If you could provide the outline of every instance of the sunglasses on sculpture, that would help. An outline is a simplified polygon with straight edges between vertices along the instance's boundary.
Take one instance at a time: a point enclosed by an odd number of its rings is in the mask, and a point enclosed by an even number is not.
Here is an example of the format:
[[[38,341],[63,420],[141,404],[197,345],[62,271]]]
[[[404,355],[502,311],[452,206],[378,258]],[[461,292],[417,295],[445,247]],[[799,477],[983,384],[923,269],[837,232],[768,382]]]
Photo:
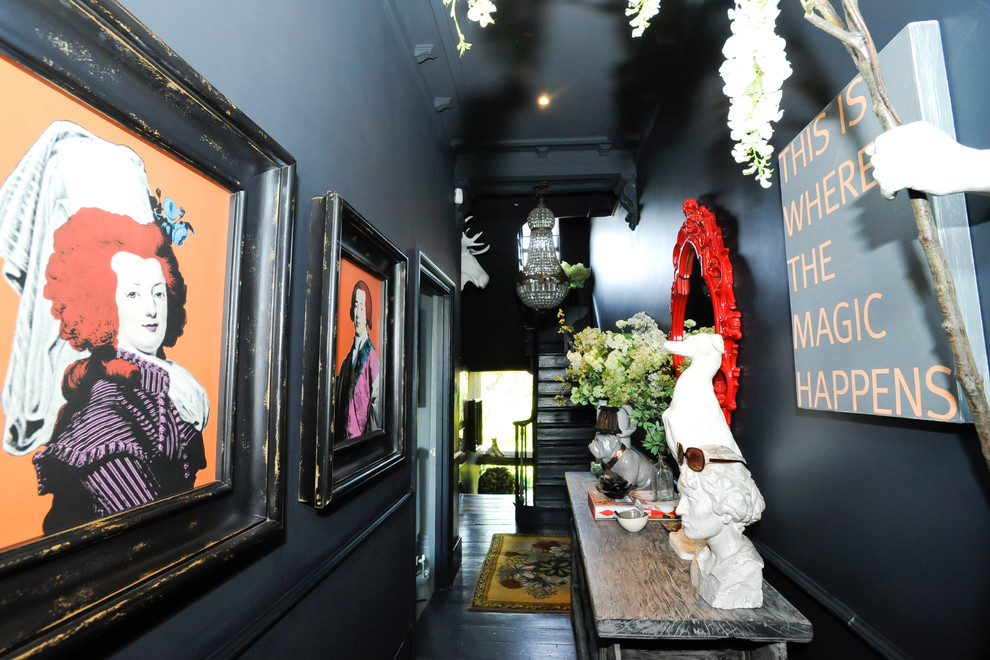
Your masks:
[[[707,453],[699,447],[691,447],[685,448],[678,442],[677,451],[677,458],[679,466],[685,464],[694,472],[701,472],[708,463],[740,463],[746,466],[746,460],[727,447],[715,445],[709,446]]]

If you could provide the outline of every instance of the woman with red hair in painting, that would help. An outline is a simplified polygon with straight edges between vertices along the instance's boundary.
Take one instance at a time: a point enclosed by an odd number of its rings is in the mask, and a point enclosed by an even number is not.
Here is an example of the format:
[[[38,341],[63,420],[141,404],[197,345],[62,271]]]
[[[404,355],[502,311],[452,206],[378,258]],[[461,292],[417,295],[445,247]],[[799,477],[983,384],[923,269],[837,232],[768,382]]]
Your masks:
[[[372,297],[368,285],[362,280],[358,280],[352,290],[350,312],[350,318],[354,325],[354,336],[353,345],[341,364],[336,383],[336,411],[335,431],[343,430],[343,437],[348,440],[381,428],[380,375],[379,358],[368,333],[373,327]]]
[[[52,493],[54,500],[42,526],[46,535],[193,488],[196,473],[206,466],[202,432],[208,419],[209,403],[204,389],[187,370],[164,358],[163,347],[173,346],[184,329],[186,288],[171,246],[155,223],[141,224],[128,217],[88,207],[80,210],[53,233],[54,249],[46,269],[45,298],[52,301],[52,314],[60,323],[60,335],[77,350],[90,352],[89,356],[72,363],[65,371],[62,388],[66,403],[60,410],[50,443],[34,456],[40,494]]]

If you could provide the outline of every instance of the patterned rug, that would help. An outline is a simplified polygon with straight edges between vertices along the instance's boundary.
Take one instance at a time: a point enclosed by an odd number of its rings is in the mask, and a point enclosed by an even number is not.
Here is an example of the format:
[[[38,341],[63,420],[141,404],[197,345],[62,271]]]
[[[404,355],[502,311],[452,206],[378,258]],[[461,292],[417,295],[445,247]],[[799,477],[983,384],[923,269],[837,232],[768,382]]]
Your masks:
[[[483,563],[469,609],[483,611],[550,613],[570,613],[571,557],[571,538],[565,535],[536,535],[495,533],[492,538],[491,546]]]

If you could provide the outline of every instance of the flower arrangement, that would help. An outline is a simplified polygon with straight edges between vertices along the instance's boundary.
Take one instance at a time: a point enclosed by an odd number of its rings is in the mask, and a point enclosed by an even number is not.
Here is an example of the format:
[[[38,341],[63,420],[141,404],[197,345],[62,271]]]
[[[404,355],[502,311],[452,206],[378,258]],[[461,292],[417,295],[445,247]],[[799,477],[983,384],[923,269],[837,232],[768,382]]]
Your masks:
[[[566,398],[577,404],[596,404],[604,400],[608,406],[618,407],[628,403],[632,410],[630,416],[645,432],[644,447],[658,457],[666,447],[661,415],[669,405],[676,379],[671,355],[663,346],[667,336],[658,327],[654,319],[644,312],[639,312],[631,318],[615,322],[619,332],[607,331],[591,327],[574,334],[571,339],[572,349],[566,354],[570,363],[565,374],[557,379],[565,384],[567,392],[558,396],[557,403],[562,406]],[[572,329],[564,325],[563,314],[559,311],[560,333],[570,334]]]
[[[585,266],[581,262],[572,265],[565,261],[561,261],[561,265],[569,281],[569,287],[572,289],[583,288],[585,283],[591,277],[591,270]]]
[[[770,158],[774,148],[768,143],[773,134],[772,123],[780,120],[782,113],[780,106],[783,83],[792,73],[785,51],[786,41],[775,33],[775,22],[779,13],[778,0],[735,0],[735,7],[728,10],[732,33],[724,45],[722,52],[726,59],[718,71],[724,82],[723,92],[730,100],[728,123],[731,139],[736,142],[731,153],[736,162],[748,164],[742,174],[754,175],[762,187],[769,188],[772,184],[770,177],[773,171]]]

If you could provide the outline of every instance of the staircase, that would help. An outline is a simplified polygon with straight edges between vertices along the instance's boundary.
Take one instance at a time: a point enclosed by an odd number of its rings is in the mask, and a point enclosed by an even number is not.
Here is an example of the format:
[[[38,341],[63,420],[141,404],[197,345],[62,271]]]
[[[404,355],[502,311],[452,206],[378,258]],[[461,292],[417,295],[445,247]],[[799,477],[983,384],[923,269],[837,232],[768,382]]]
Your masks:
[[[521,529],[536,529],[542,526],[568,524],[570,516],[570,506],[564,475],[568,471],[589,472],[592,457],[587,446],[594,437],[595,412],[593,406],[578,406],[568,401],[563,405],[557,405],[556,396],[563,391],[563,384],[555,378],[564,374],[568,361],[559,341],[549,351],[544,343],[534,361],[533,474],[531,489],[517,495],[516,520]]]

